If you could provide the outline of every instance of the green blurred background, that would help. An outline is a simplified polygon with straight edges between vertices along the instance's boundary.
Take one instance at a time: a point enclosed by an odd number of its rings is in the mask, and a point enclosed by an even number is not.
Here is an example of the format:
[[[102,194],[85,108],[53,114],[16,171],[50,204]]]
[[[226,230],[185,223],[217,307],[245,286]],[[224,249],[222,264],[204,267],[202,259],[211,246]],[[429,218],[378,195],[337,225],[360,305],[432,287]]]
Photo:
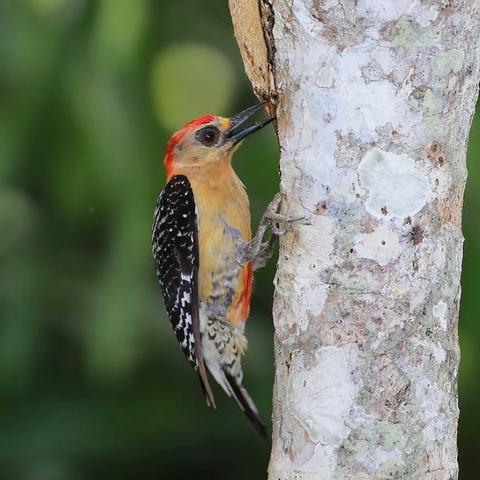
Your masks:
[[[255,102],[234,40],[226,0],[0,0],[0,480],[181,479],[265,479],[269,450],[232,402],[217,390],[218,410],[204,408],[197,380],[181,354],[165,316],[150,254],[150,230],[153,204],[164,182],[162,157],[169,134],[191,118],[204,113],[232,114]],[[475,120],[468,157],[470,174],[464,214],[465,252],[461,322],[462,361],[460,383],[460,459],[462,479],[477,479],[477,458],[480,451],[479,374],[480,304],[477,300],[480,263],[480,171],[477,159],[480,151],[480,120]],[[249,332],[250,346],[245,362],[246,385],[265,417],[270,417],[273,376],[271,308],[273,263],[257,275]],[[236,166],[251,195],[254,223],[277,188],[277,147],[271,128],[251,138],[237,155]]]

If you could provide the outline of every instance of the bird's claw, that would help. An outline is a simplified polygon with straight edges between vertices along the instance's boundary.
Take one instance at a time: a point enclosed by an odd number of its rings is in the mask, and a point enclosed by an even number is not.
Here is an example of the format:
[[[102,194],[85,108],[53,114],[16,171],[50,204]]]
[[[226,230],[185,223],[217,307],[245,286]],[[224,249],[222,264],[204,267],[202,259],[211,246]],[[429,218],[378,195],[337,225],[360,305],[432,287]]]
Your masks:
[[[305,217],[301,216],[296,217],[283,215],[276,213],[272,213],[267,217],[270,222],[271,229],[273,234],[277,236],[281,236],[285,234],[288,230],[288,228],[291,224],[299,222],[305,219]]]
[[[272,223],[271,226],[271,230],[273,235],[278,236],[283,236],[287,232],[287,228],[286,227],[280,228],[280,227],[279,223]]]
[[[299,222],[303,220],[306,220],[304,216],[291,216],[283,215],[277,212],[284,196],[283,194],[279,192],[274,197],[268,206],[264,215],[264,220],[268,222],[270,226],[273,235],[277,236],[281,236],[285,234],[288,230],[289,225]],[[301,224],[311,224],[306,221]]]

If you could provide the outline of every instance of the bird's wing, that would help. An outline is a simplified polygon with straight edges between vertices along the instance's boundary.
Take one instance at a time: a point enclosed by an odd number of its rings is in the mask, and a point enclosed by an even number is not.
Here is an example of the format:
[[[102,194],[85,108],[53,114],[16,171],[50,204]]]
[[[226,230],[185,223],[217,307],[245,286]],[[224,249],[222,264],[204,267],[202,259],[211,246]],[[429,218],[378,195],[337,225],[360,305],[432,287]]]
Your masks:
[[[170,180],[158,198],[154,214],[152,238],[152,252],[157,268],[157,274],[160,284],[167,312],[171,323],[183,352],[198,373],[200,381],[207,405],[214,405],[214,400],[208,380],[202,353],[201,344],[199,312],[198,275],[199,263],[198,230],[198,223],[195,200],[188,177],[181,175],[176,175]]]

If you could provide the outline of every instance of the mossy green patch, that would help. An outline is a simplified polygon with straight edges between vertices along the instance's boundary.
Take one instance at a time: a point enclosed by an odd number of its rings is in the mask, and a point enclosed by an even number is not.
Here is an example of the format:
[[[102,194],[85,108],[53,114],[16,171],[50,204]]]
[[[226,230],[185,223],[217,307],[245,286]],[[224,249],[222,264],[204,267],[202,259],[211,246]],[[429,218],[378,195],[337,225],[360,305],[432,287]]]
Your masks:
[[[448,51],[441,53],[435,56],[432,61],[431,66],[433,74],[438,77],[444,77],[452,73],[458,73],[461,69],[463,65],[465,58],[465,51],[458,49],[453,49]]]

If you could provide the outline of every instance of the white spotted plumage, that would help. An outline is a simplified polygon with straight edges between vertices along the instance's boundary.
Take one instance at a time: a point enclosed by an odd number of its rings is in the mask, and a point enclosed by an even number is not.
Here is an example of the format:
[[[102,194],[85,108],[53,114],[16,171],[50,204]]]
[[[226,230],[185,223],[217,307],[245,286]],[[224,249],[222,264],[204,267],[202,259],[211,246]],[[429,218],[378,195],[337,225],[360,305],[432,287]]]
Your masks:
[[[206,375],[201,350],[198,304],[198,236],[196,207],[189,181],[186,177],[180,175],[172,178],[160,195],[157,201],[154,214],[152,237],[152,252],[157,268],[157,273],[169,318],[182,350],[188,360],[198,372],[203,390],[208,404],[214,404],[213,399]]]

